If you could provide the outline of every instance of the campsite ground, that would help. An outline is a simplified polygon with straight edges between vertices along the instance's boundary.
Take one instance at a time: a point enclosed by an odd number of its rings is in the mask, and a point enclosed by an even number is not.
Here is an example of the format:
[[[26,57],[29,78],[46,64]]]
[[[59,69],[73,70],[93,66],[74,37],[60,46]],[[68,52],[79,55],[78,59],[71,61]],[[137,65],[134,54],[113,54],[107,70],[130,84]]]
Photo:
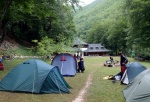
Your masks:
[[[103,77],[110,75],[114,75],[118,73],[120,71],[120,67],[104,67],[103,64],[107,60],[109,60],[109,56],[105,56],[107,57],[85,57],[85,67],[86,69],[84,73],[77,73],[75,77],[65,77],[66,82],[73,88],[69,90],[72,92],[69,94],[38,94],[22,93],[10,92],[6,92],[0,91],[0,102],[12,102],[13,99],[13,102],[72,102],[76,100],[77,97],[79,101],[77,102],[111,102],[125,102],[125,100],[122,91],[126,86],[127,85],[120,85],[120,83],[118,82],[114,84],[113,84],[111,80],[104,80]],[[0,79],[2,79],[14,66],[27,59],[15,59],[17,60],[4,61],[5,71],[0,71]],[[139,62],[142,64],[149,68],[150,68],[150,62]],[[129,58],[130,62],[133,62],[136,61],[130,58]],[[114,57],[114,60],[119,60],[119,57]],[[50,63],[50,61],[48,60],[44,60],[45,62]]]

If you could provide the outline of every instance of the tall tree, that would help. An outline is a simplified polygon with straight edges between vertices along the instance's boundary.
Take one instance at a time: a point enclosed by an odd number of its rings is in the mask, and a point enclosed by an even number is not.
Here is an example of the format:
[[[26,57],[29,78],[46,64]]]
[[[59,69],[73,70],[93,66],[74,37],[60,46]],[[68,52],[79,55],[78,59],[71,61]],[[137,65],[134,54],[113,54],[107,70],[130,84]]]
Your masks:
[[[138,46],[142,48],[149,48],[150,44],[150,17],[149,18],[150,12],[150,1],[148,0],[126,0],[126,12],[127,10],[126,14],[128,15],[128,27],[129,25],[128,34],[128,42],[131,46],[134,45]]]
[[[10,6],[12,2],[12,0],[1,0],[0,3],[0,15],[1,13],[0,18],[0,44],[1,44],[4,38],[6,31],[5,24],[6,26],[7,21],[5,21],[5,17]]]
[[[67,34],[70,32],[74,33],[74,28],[72,20],[72,16],[70,16],[72,12],[71,12],[73,7],[74,8],[76,4],[78,7],[78,0],[26,0],[22,1],[18,0],[1,0],[0,3],[0,13],[3,15],[0,15],[0,41],[2,42],[6,34],[10,34],[10,35],[15,37],[16,38],[22,39],[28,42],[31,42],[32,39],[42,39],[40,38],[46,35],[48,35],[52,32],[49,30],[53,30],[58,33],[57,34],[56,36],[53,32],[51,35],[55,35],[54,36],[56,39],[57,35],[62,34],[61,31],[65,30],[66,32],[63,33],[69,32]],[[63,24],[66,24],[66,27],[64,27],[64,29],[60,30],[57,29],[63,28],[62,26],[64,26]],[[65,20],[65,22],[61,22],[64,20]],[[61,18],[62,16],[63,18],[63,19]],[[71,26],[71,27],[68,26],[72,25]],[[54,25],[57,24],[56,26]]]

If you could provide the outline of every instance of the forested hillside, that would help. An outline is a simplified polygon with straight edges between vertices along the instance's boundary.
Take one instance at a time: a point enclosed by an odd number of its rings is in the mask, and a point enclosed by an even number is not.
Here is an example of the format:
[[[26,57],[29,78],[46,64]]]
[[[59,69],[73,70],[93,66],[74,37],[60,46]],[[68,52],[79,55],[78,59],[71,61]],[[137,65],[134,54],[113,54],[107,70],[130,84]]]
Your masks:
[[[150,52],[148,45],[150,45],[150,30],[147,28],[150,28],[150,18],[149,20],[148,15],[150,11],[147,10],[150,8],[150,1],[146,0],[147,1],[137,0],[95,0],[93,3],[82,8],[82,10],[78,10],[74,15],[74,20],[76,28],[77,34],[80,37],[84,40],[89,43],[101,43],[105,45],[108,48],[112,50],[117,54],[119,50],[127,53],[131,53],[132,50],[136,51],[136,52],[141,54],[142,53],[149,55],[149,50]]]
[[[8,44],[11,42],[7,39],[7,43],[5,43],[7,38],[15,40],[18,43],[24,46],[24,45],[28,45],[28,47],[30,47],[34,48],[34,52],[37,51],[37,54],[44,55],[48,55],[53,53],[58,52],[64,51],[64,47],[66,48],[70,47],[71,49],[72,42],[76,33],[75,32],[75,27],[73,21],[73,14],[75,6],[78,7],[78,0],[22,0],[0,0],[0,48],[3,50],[7,50],[11,48]]]
[[[72,49],[73,41],[76,36],[80,37],[84,40],[89,43],[101,43],[106,46],[106,48],[113,50],[113,54],[117,54],[119,50],[130,54],[133,49],[137,53],[146,55],[150,55],[150,16],[149,18],[150,12],[150,1],[148,0],[95,0],[93,3],[82,8],[82,10],[78,10],[77,9],[75,13],[75,8],[79,7],[79,0],[26,0],[22,1],[18,0],[1,0],[0,3],[0,48],[5,49],[10,48],[9,46],[5,46],[4,43],[9,44],[3,41],[8,38],[12,38],[20,44],[24,45],[28,43],[33,52],[38,52],[35,54],[43,55],[47,55],[52,54],[56,52],[61,52],[68,51]],[[9,40],[7,42],[11,43]]]

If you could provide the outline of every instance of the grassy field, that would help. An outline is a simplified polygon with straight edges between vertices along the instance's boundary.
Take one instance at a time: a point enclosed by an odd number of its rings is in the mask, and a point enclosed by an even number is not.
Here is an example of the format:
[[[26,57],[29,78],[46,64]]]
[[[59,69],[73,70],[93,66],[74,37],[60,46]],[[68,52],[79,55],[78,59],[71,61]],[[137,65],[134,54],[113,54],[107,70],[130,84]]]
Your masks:
[[[87,78],[90,74],[92,77],[92,83],[89,89],[84,98],[84,102],[125,102],[125,100],[122,92],[126,85],[120,85],[120,82],[113,84],[111,80],[104,80],[103,77],[110,75],[114,75],[120,72],[120,67],[104,67],[103,64],[106,60],[110,60],[109,59],[108,55],[107,57],[85,57],[84,62],[85,60],[85,67],[86,69],[84,73],[77,73],[75,77],[64,77],[67,82],[72,88],[71,90],[70,88],[71,93],[69,94],[38,94],[22,93],[10,92],[6,92],[0,91],[0,102],[72,102],[78,95],[80,91],[84,86],[87,80]],[[22,62],[27,59],[15,59],[17,60],[4,61],[5,71],[0,71],[0,79],[1,79],[13,68],[18,64]],[[150,62],[139,62],[148,68],[150,68]],[[42,60],[50,64],[52,62],[49,60]],[[129,57],[130,62],[134,62],[136,61],[130,58]],[[119,57],[114,57],[114,60],[119,60]]]

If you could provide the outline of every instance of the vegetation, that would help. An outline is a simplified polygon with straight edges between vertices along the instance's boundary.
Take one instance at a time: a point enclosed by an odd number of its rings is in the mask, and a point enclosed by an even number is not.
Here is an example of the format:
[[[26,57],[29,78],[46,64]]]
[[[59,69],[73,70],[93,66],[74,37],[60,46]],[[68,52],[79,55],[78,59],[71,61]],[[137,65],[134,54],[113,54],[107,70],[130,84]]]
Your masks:
[[[55,102],[72,102],[78,95],[81,89],[83,89],[89,75],[93,76],[92,77],[92,83],[89,88],[87,93],[86,93],[84,98],[85,102],[125,102],[122,91],[127,86],[125,85],[120,85],[120,82],[113,84],[111,80],[104,80],[103,77],[105,77],[109,75],[113,75],[117,74],[120,70],[120,67],[104,67],[103,64],[107,59],[108,61],[109,57],[85,57],[84,61],[85,63],[85,68],[86,68],[84,73],[77,73],[75,77],[64,77],[68,84],[72,87],[71,92],[70,94],[40,94],[24,93],[10,92],[6,92],[0,91],[0,95],[1,99],[2,102],[12,102],[12,100],[15,102],[39,102],[43,101],[46,102],[50,101]],[[5,67],[5,69],[4,71],[0,71],[0,79],[1,79],[13,68],[18,64],[28,59],[16,59],[14,60],[4,60],[3,63]],[[144,65],[148,68],[150,68],[150,63],[148,62],[138,62]],[[48,60],[40,59],[48,63],[51,63],[51,60]],[[133,62],[136,61],[130,58],[129,58],[130,62]],[[114,60],[119,60],[119,57],[114,57]]]
[[[43,54],[47,54],[47,55],[55,53],[64,52],[63,46],[68,48],[70,52],[72,47],[74,38],[78,36],[84,40],[88,43],[101,43],[107,48],[113,50],[113,54],[116,55],[120,51],[122,51],[129,55],[133,50],[138,54],[142,54],[146,56],[150,54],[149,42],[150,38],[150,22],[149,15],[150,1],[146,0],[145,1],[141,0],[96,0],[91,4],[86,6],[81,9],[76,9],[77,12],[75,12],[75,8],[80,7],[78,4],[79,0],[37,0],[26,0],[22,2],[19,0],[1,0],[0,3],[0,45],[2,45],[4,40],[7,36],[13,38],[22,45],[28,45],[35,53],[40,55]],[[51,47],[51,44],[56,46]],[[45,41],[48,44],[44,44]]]
[[[81,10],[77,11],[74,15],[74,20],[77,32],[78,37],[79,36],[87,42],[92,43],[100,43],[105,44],[106,48],[113,50],[115,55],[119,52],[117,51],[122,51],[126,53],[127,54],[131,53],[132,50],[136,51],[137,54],[141,54],[150,55],[149,45],[150,35],[150,20],[148,16],[150,13],[150,11],[148,11],[150,7],[150,1],[148,0],[142,1],[144,0],[96,0],[91,4],[86,6]]]
[[[0,0],[0,48],[7,37],[11,37],[21,45],[15,47],[14,45],[5,47],[9,49],[0,49],[0,55],[5,53],[9,54],[26,55],[49,55],[53,54],[67,51],[72,52],[72,42],[76,36],[80,37],[88,43],[101,43],[107,48],[113,50],[113,54],[116,55],[120,51],[126,52],[126,54],[130,54],[132,50],[139,54],[145,56],[150,55],[150,13],[150,0],[96,0],[91,4],[84,7],[76,12],[73,12],[78,5],[79,0],[15,0]],[[26,93],[8,92],[4,92],[0,91],[0,100],[4,102],[11,102],[12,100],[15,102],[39,102],[43,101],[66,102],[70,102],[77,97],[80,91],[84,86],[88,76],[92,74],[92,84],[89,89],[84,98],[85,102],[125,102],[122,91],[126,86],[122,85],[118,82],[114,84],[109,80],[103,80],[103,76],[104,77],[108,75],[113,75],[119,72],[120,68],[116,67],[110,68],[104,67],[103,64],[109,57],[85,57],[85,66],[86,70],[85,73],[79,73],[74,77],[65,77],[65,79],[69,84],[72,88],[71,90],[71,94],[34,94]],[[22,62],[27,59],[16,59],[14,60],[4,60],[3,62],[5,67],[5,71],[0,71],[0,80],[14,67],[18,64]],[[139,62],[144,65],[148,68],[150,68],[150,62]],[[41,59],[50,64],[52,60],[46,59]],[[136,60],[129,58],[131,63]],[[114,57],[115,60],[119,60],[119,57]],[[10,49],[14,47],[16,49]]]
[[[22,1],[18,0],[1,0],[0,3],[0,14],[1,12],[0,19],[0,45],[2,44],[5,38],[9,36],[13,38],[22,45],[26,45],[31,46],[30,47],[34,45],[33,40],[37,40],[39,42],[46,36],[51,39],[55,42],[55,44],[65,43],[65,45],[69,46],[73,43],[71,41],[73,40],[75,33],[75,27],[73,21],[73,14],[75,6],[78,6],[78,0],[30,0],[26,0]],[[47,48],[49,47],[48,45]]]
[[[149,43],[150,37],[150,18],[148,16],[150,13],[149,8],[150,10],[150,1],[148,0],[142,1],[144,0],[132,0],[130,1],[126,0],[125,7],[126,7],[126,11],[125,13],[127,16],[128,23],[128,27],[127,32],[128,36],[127,38],[128,42],[127,44],[131,46],[140,53],[146,55],[150,55],[150,48],[149,50],[150,41]]]

